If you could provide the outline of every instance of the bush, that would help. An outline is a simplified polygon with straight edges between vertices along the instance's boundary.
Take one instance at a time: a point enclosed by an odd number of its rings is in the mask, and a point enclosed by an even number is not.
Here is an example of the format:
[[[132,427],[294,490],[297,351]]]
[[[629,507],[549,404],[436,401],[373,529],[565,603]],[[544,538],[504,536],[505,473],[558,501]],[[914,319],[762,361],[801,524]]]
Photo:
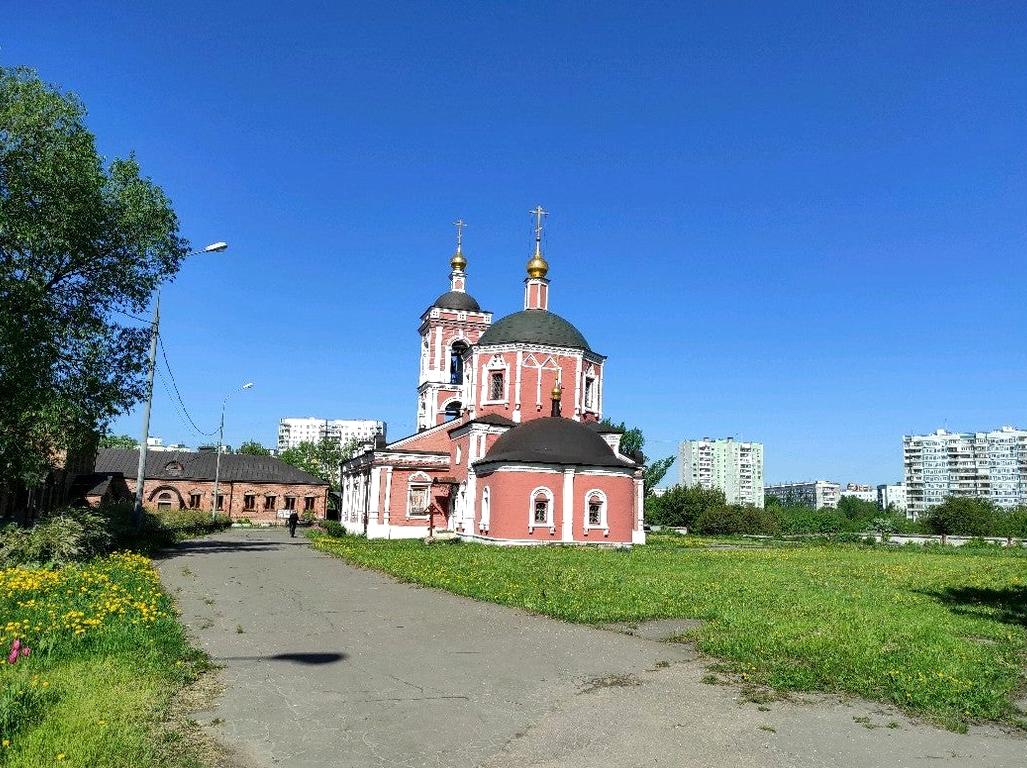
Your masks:
[[[51,567],[59,567],[75,561],[86,560],[109,551],[113,540],[107,518],[88,509],[65,509],[43,517],[30,528],[9,525],[0,531],[0,566],[33,565]]]
[[[74,562],[80,562],[121,548],[149,552],[170,546],[181,539],[215,532],[230,527],[230,521],[222,515],[212,520],[209,514],[198,510],[164,510],[157,512],[145,511],[139,529],[133,523],[131,502],[119,502],[97,508],[69,508],[57,511],[42,518],[29,528],[10,525],[0,530],[0,567],[27,565],[58,567]]]
[[[1003,515],[999,521],[997,535],[1013,538],[1027,538],[1027,508],[1023,507],[1019,507]]]
[[[331,520],[323,520],[321,524],[326,535],[333,538],[342,538],[348,534],[342,524],[337,521]]]
[[[776,510],[765,510],[754,506],[724,505],[704,510],[694,521],[694,532],[710,535],[727,535],[750,534],[777,535],[782,527]]]
[[[941,535],[976,536],[992,535],[999,529],[1000,521],[997,508],[989,500],[970,497],[949,497],[941,504],[930,509],[924,517],[924,525],[930,533]]]
[[[707,489],[696,486],[675,486],[661,496],[646,496],[644,514],[645,522],[651,525],[658,525],[672,527],[692,527],[697,519],[705,512],[725,506],[726,500],[723,491],[716,489]]]

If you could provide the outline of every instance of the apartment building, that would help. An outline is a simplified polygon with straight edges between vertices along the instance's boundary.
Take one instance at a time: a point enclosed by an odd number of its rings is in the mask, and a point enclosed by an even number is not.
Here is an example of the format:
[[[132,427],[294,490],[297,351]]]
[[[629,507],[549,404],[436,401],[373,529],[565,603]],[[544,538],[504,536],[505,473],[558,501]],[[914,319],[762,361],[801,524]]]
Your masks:
[[[840,497],[852,497],[864,501],[874,503],[878,503],[878,496],[877,489],[873,486],[864,484],[848,483],[844,489],[840,491]]]
[[[965,496],[987,498],[1000,507],[1011,508],[1027,503],[1027,431],[1007,426],[989,432],[955,433],[940,429],[928,435],[907,435],[903,437],[904,467],[908,514],[915,519],[949,496]]]
[[[764,489],[765,495],[774,497],[787,504],[797,504],[809,506],[816,509],[827,508],[837,508],[841,492],[841,484],[822,480],[767,485]]]
[[[730,438],[716,439],[704,438],[700,440],[690,440],[681,442],[679,452],[680,484],[686,486],[696,486],[722,489],[728,503],[764,507],[763,479],[764,473],[763,444],[756,442],[741,442]]]
[[[312,417],[305,418],[282,418],[279,423],[278,432],[278,452],[295,447],[304,442],[319,442],[327,438],[342,446],[354,439],[360,442],[373,442],[379,434],[384,440],[387,425],[383,421],[369,420],[323,419]]]
[[[886,510],[890,507],[897,511],[907,512],[907,497],[906,486],[900,483],[898,484],[883,484],[877,486],[878,503],[882,510]]]

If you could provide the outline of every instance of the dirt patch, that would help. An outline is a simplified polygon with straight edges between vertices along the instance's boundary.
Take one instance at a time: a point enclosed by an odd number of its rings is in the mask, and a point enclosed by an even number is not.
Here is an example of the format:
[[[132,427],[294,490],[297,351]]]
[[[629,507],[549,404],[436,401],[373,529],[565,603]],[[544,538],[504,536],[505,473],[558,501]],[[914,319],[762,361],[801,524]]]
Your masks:
[[[663,642],[675,640],[694,632],[702,626],[703,622],[697,619],[657,619],[641,622],[624,622],[601,625],[602,629],[614,631],[648,640]]]
[[[185,753],[195,757],[206,768],[250,768],[250,762],[235,754],[217,739],[217,730],[223,721],[216,719],[205,722],[195,719],[196,714],[212,708],[216,700],[224,690],[217,668],[208,668],[198,674],[196,679],[176,694],[172,701],[164,727],[162,746],[171,753],[178,755]]]
[[[582,693],[589,693],[608,688],[616,688],[638,686],[643,682],[636,676],[632,674],[622,674],[620,675],[609,675],[598,678],[594,678],[586,682],[579,692]]]

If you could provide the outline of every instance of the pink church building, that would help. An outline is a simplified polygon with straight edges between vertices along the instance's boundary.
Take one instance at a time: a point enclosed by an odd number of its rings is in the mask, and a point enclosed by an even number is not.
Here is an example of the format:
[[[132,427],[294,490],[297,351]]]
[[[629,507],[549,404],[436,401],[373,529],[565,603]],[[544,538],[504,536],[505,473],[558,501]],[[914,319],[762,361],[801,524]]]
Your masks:
[[[369,449],[343,464],[341,521],[347,530],[374,538],[415,538],[446,530],[466,539],[502,544],[644,544],[642,511],[643,484],[641,458],[619,452],[620,433],[601,428],[605,357],[593,350],[577,327],[549,309],[548,265],[541,250],[542,208],[536,209],[535,248],[524,282],[524,309],[495,321],[466,290],[466,265],[458,221],[457,250],[451,260],[450,290],[437,298],[421,317],[416,434]]]

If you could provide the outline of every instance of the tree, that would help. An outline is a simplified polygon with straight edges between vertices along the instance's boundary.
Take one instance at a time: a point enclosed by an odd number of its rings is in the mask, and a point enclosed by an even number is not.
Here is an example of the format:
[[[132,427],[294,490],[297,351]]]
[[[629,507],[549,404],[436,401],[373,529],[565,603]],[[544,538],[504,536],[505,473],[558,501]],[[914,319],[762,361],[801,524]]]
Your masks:
[[[987,499],[972,497],[960,497],[950,496],[940,504],[929,509],[923,520],[925,526],[931,533],[943,535],[984,536],[993,534],[999,527],[998,511],[995,505]]]
[[[643,451],[645,439],[640,428],[628,428],[623,421],[617,425],[608,418],[604,418],[600,423],[603,427],[616,430],[622,433],[620,444],[620,452],[625,455],[631,457],[644,465],[644,496],[651,496],[652,490],[665,476],[676,457],[670,456],[647,463],[647,458]]]
[[[105,165],[84,122],[85,108],[75,96],[44,84],[32,70],[0,68],[0,403],[0,478],[4,482],[38,483],[49,469],[50,459],[62,449],[84,444],[92,433],[137,402],[143,394],[149,328],[123,325],[116,312],[143,313],[156,286],[176,273],[188,250],[178,231],[178,219],[162,190],[142,176],[134,156]]]
[[[251,440],[247,440],[241,444],[237,452],[241,454],[261,456],[271,456],[271,451],[255,441]]]
[[[675,486],[659,497],[653,496],[646,499],[645,519],[650,524],[674,527],[692,527],[696,520],[710,511],[724,507],[726,503],[726,497],[721,489],[696,486]]]
[[[287,463],[309,473],[330,484],[332,490],[339,490],[339,477],[340,465],[355,453],[360,443],[355,438],[342,445],[330,439],[323,439],[318,442],[302,442],[297,446],[283,451],[278,458]]]
[[[134,438],[128,435],[114,435],[109,433],[102,436],[99,441],[99,448],[135,449],[138,445],[138,441]]]

